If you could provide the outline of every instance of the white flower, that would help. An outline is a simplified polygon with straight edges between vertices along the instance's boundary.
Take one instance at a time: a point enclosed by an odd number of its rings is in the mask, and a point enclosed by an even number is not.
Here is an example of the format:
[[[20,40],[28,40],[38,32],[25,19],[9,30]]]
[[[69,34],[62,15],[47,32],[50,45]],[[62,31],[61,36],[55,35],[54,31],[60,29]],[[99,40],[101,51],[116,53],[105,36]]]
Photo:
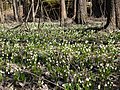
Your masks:
[[[103,66],[103,63],[100,63],[100,66]]]
[[[90,86],[93,84],[89,83],[89,87]]]
[[[86,78],[86,81],[89,81],[89,78]]]
[[[110,64],[106,64],[107,68],[109,65]]]
[[[88,40],[86,40],[85,43],[88,43]]]
[[[78,76],[76,75],[78,74],[74,74],[74,77]]]
[[[107,86],[106,82],[105,85],[106,86]]]
[[[1,74],[6,73],[0,70],[0,71]]]
[[[100,89],[100,85],[98,85],[98,89]]]

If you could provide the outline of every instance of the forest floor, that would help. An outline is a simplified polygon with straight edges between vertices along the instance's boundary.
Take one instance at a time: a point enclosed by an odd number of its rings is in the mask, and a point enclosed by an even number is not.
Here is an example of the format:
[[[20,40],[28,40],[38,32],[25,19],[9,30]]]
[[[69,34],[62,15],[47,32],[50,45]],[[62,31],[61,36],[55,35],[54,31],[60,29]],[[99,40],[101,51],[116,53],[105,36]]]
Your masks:
[[[96,33],[92,30],[86,31],[88,32],[83,32],[83,30],[89,27],[99,26],[103,25],[101,21],[96,23],[91,21],[91,25],[89,22],[87,25],[69,25],[65,27],[60,27],[58,22],[53,23],[51,22],[40,23],[39,29],[38,27],[38,23],[17,23],[12,21],[8,23],[0,24],[0,78],[1,84],[0,88],[3,90],[14,90],[12,89],[21,90],[74,90],[78,90],[82,89],[87,90],[95,90],[102,89],[111,90],[109,89],[116,90],[119,88],[120,84],[120,31],[111,32],[107,32],[104,30]]]

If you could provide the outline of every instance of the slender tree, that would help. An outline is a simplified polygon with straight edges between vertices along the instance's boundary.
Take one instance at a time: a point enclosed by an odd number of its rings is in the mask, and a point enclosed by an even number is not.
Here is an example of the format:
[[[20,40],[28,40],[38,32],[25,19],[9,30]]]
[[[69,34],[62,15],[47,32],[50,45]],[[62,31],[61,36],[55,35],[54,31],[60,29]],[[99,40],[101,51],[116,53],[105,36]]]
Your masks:
[[[23,0],[23,10],[24,22],[27,16],[28,9],[27,0]]]
[[[32,21],[35,21],[35,4],[34,6],[35,2],[36,1],[32,0],[31,4],[32,2]]]
[[[32,9],[31,11],[32,7],[30,0],[23,0],[23,11],[24,21],[31,21],[32,19],[32,15],[31,13]]]
[[[4,11],[3,6],[3,2],[4,1],[0,0],[0,20],[3,24],[4,20]]]
[[[39,5],[40,7],[41,0],[24,0],[23,3],[23,9],[24,21],[27,21],[25,22],[30,21],[35,21],[35,17],[38,11]]]
[[[61,25],[65,24],[64,23],[64,21],[67,17],[65,4],[65,0],[60,0],[60,3],[61,7],[60,5],[61,13]]]
[[[19,22],[19,18],[18,9],[18,5],[17,0],[13,0],[12,4],[13,2],[13,7],[14,17],[17,22]]]

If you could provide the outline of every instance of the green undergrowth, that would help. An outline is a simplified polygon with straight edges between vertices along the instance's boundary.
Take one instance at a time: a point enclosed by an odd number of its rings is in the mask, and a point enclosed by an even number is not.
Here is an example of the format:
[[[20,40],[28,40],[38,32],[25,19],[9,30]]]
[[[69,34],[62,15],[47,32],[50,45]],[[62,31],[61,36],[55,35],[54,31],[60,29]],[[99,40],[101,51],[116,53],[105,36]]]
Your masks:
[[[31,23],[28,27],[24,26],[17,28],[13,30],[7,28],[7,29],[0,28],[0,80],[2,84],[11,87],[18,85],[17,87],[26,88],[24,87],[30,88],[34,87],[34,88],[42,90],[45,87],[49,89],[62,90],[62,89],[69,90],[96,90],[100,89],[109,90],[115,88],[117,88],[117,83],[120,83],[117,79],[119,78],[117,77],[120,73],[118,62],[117,62],[120,58],[120,33],[118,32],[109,33],[105,32],[101,32],[95,33],[92,31],[87,32],[83,34],[82,30],[86,27],[84,26],[79,26],[81,25],[75,26],[75,25],[71,27],[60,27],[56,25],[50,25],[48,24],[40,25],[40,29],[37,29],[37,25],[31,25]]]

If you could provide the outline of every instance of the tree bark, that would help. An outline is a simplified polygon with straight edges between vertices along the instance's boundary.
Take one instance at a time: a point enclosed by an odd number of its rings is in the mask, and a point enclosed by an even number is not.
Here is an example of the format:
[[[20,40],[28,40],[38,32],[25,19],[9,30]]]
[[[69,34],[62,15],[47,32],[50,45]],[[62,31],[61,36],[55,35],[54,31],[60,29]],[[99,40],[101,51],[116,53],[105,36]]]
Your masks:
[[[114,1],[115,7],[115,11],[116,23],[116,27],[120,29],[120,0],[114,0],[115,2]]]
[[[23,3],[23,12],[24,20],[25,20],[27,16],[28,8],[27,0],[24,0]]]
[[[0,0],[0,20],[3,24],[4,20],[4,11],[3,6],[3,2],[4,1]]]
[[[115,13],[116,13],[115,10],[115,3],[114,5],[115,1],[114,3],[115,0],[108,0],[110,1],[106,1],[106,12],[105,10],[107,19],[105,26],[104,24],[104,29],[110,30],[111,33],[115,28],[116,30],[116,26]]]
[[[101,17],[102,14],[100,8],[100,2],[99,4],[100,0],[92,0],[92,15],[97,18]]]
[[[60,3],[61,7],[60,5],[61,11],[61,25],[64,25],[64,21],[67,17],[66,8],[65,4],[65,0],[60,0]]]
[[[35,11],[34,5],[35,7],[34,2],[35,4],[34,0],[32,0],[32,20],[34,23],[35,19],[35,12],[34,9]]]
[[[18,9],[18,5],[17,0],[13,0],[13,7],[14,17],[17,22],[19,22],[19,18]]]
[[[32,21],[32,15],[31,13],[32,9],[31,11],[32,7],[30,0],[24,0],[23,3],[23,12],[24,20],[25,22],[30,21]]]
[[[74,10],[73,17],[71,18],[75,19],[76,15],[76,6],[77,0],[74,0]]]
[[[87,13],[86,0],[77,0],[77,10],[76,14],[77,12],[76,17],[76,21],[75,19],[76,23],[81,24],[85,24],[86,23]]]

